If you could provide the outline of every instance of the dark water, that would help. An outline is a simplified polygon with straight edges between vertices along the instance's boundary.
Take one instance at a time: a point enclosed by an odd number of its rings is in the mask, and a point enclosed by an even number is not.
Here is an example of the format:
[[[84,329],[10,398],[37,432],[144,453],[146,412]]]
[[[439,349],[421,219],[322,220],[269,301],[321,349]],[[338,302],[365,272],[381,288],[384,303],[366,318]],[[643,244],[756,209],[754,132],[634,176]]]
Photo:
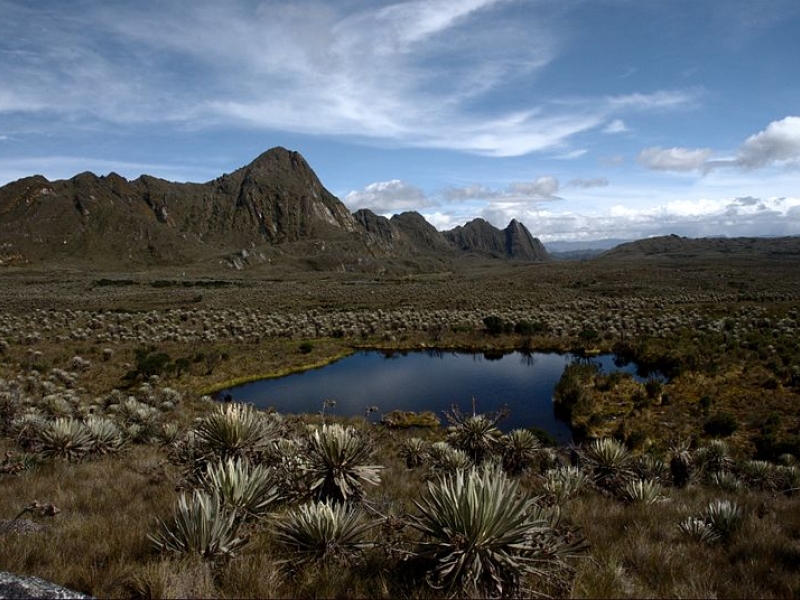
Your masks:
[[[495,356],[480,354],[428,351],[386,354],[378,351],[360,351],[325,367],[283,377],[258,381],[219,392],[218,399],[230,395],[233,401],[253,403],[261,409],[273,408],[282,414],[319,413],[326,399],[336,400],[335,406],[325,408],[325,415],[364,415],[366,407],[376,405],[380,411],[370,417],[377,421],[381,414],[397,409],[412,411],[434,411],[439,417],[455,403],[464,412],[471,411],[473,397],[479,412],[495,411],[507,404],[511,414],[498,425],[505,431],[535,426],[548,431],[560,444],[571,441],[570,425],[556,417],[552,400],[554,388],[566,366],[576,359],[571,354],[537,353],[527,355],[517,352]],[[600,366],[603,372],[621,371],[636,374],[636,364],[616,367],[613,355],[603,355],[587,360]]]

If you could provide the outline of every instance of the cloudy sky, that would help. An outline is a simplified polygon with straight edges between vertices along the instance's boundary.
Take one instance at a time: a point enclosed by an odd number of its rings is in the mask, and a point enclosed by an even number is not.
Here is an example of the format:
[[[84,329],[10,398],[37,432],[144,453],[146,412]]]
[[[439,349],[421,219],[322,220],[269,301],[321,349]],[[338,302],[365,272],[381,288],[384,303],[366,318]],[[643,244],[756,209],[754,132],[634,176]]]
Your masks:
[[[800,234],[800,4],[795,0],[297,0],[0,0],[0,185],[36,172],[57,180],[86,170],[135,178],[143,172],[176,181],[206,181],[244,165],[268,148],[280,145],[302,153],[327,187],[352,209],[367,208],[385,216],[414,209],[442,230],[481,216],[501,228],[515,217],[544,241],[634,238],[669,233],[693,236]]]

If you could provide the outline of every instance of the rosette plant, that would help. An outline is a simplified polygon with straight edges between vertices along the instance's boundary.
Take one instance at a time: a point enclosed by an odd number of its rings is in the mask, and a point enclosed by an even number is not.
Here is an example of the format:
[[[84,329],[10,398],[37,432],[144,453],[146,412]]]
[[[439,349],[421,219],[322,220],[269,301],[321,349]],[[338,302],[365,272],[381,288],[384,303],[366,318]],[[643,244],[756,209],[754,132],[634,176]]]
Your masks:
[[[536,508],[536,499],[521,495],[517,481],[510,479],[497,464],[457,472],[428,483],[427,495],[416,505],[420,513],[412,518],[411,525],[424,535],[416,554],[431,563],[426,579],[430,585],[450,596],[487,597],[505,597],[517,595],[524,590],[526,576],[546,573],[548,567],[561,562],[565,556],[580,550],[580,544],[561,537]]]
[[[370,442],[352,427],[344,427],[338,424],[324,424],[309,435],[305,451],[306,462],[303,466],[311,495],[319,500],[345,501],[364,497],[364,484],[375,485],[380,484],[380,472],[383,466],[367,464],[373,455]]]

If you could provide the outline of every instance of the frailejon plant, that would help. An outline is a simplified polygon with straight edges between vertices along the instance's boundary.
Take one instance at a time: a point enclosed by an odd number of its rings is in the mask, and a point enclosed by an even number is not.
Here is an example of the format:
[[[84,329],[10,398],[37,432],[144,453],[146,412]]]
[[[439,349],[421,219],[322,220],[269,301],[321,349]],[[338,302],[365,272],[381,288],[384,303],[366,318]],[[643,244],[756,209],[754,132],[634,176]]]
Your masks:
[[[685,519],[679,523],[678,528],[683,534],[697,541],[710,544],[719,541],[720,537],[718,533],[714,530],[704,518],[693,516]]]
[[[201,480],[201,486],[211,494],[218,496],[226,509],[232,510],[240,521],[262,517],[279,497],[277,485],[274,480],[274,474],[270,468],[262,465],[252,465],[245,459],[238,457],[221,460],[214,464],[207,465],[205,474]]]
[[[734,502],[727,500],[716,500],[709,503],[706,508],[703,515],[704,518],[714,532],[724,541],[729,540],[742,526],[744,519],[744,514],[738,505]]]
[[[265,459],[274,472],[279,494],[282,500],[291,502],[308,498],[308,484],[306,480],[307,460],[303,451],[304,447],[299,440],[289,437],[282,437],[272,441],[265,455]]]
[[[621,443],[612,438],[596,439],[583,449],[582,454],[584,460],[592,474],[598,487],[614,491],[623,487],[633,477],[632,462],[632,456],[629,450]]]
[[[435,442],[429,446],[426,452],[426,459],[430,468],[434,472],[445,473],[449,473],[470,468],[474,464],[467,454],[462,450],[454,448],[444,441]]]
[[[405,459],[407,468],[411,469],[420,466],[424,463],[426,454],[426,444],[421,438],[413,437],[404,440],[401,445],[400,452],[400,456]]]
[[[729,447],[723,440],[712,440],[708,445],[698,449],[695,453],[694,460],[702,474],[706,479],[710,479],[716,473],[732,470],[731,469],[735,463],[731,457]]]
[[[251,405],[233,403],[220,406],[210,414],[200,420],[194,428],[197,447],[208,456],[217,458],[240,457],[249,456],[266,449],[271,437],[272,432],[263,414]]]
[[[531,468],[532,464],[537,457],[542,447],[541,443],[537,437],[530,431],[526,429],[516,429],[503,436],[500,440],[500,446],[502,450],[502,460],[503,468],[511,475],[518,475]]]
[[[45,422],[38,431],[37,444],[41,456],[45,458],[54,458],[72,461],[81,459],[92,450],[93,444],[91,433],[81,420],[69,418],[59,418]]]
[[[575,466],[562,466],[547,471],[544,476],[543,488],[552,501],[556,505],[561,505],[580,494],[591,486],[592,480],[590,476],[580,468]]]
[[[531,514],[536,499],[520,495],[517,481],[508,478],[498,465],[487,465],[450,474],[428,484],[427,495],[416,505],[420,513],[412,517],[411,525],[424,535],[416,553],[433,564],[426,577],[429,584],[448,595],[477,597],[512,596],[523,590],[525,575],[543,574],[548,565],[560,559],[552,544],[540,545],[540,541],[552,531],[548,522]],[[567,544],[554,544],[561,550],[567,550]]]
[[[632,503],[649,504],[653,504],[664,500],[663,490],[663,486],[655,480],[649,479],[639,479],[628,482],[624,485],[622,490],[625,500]]]
[[[507,411],[501,411],[490,414],[476,414],[474,409],[472,415],[464,415],[454,405],[445,415],[450,424],[448,429],[447,440],[452,446],[465,452],[476,465],[480,464],[498,448],[502,432],[497,428],[497,423],[507,415]]]
[[[351,427],[346,428],[338,424],[324,424],[309,434],[304,454],[307,462],[304,466],[309,492],[318,500],[332,500],[342,501],[361,498],[364,493],[364,484],[375,485],[380,484],[380,472],[383,466],[366,464],[372,458],[372,445],[358,431]]]
[[[90,417],[85,424],[91,439],[91,452],[98,454],[106,454],[118,452],[125,444],[125,439],[122,433],[115,423],[109,419],[102,417]]]
[[[190,497],[182,493],[178,499],[172,522],[157,521],[158,533],[147,536],[157,549],[162,552],[184,555],[196,555],[206,559],[212,559],[234,555],[248,540],[239,536],[235,512],[226,508],[224,503],[218,495],[196,489]]]
[[[351,505],[328,500],[324,502],[310,502],[292,509],[273,526],[277,542],[287,548],[300,563],[319,561],[334,561],[348,563],[352,562],[359,552],[372,545],[365,541],[365,534],[379,522],[365,521],[362,512]]]

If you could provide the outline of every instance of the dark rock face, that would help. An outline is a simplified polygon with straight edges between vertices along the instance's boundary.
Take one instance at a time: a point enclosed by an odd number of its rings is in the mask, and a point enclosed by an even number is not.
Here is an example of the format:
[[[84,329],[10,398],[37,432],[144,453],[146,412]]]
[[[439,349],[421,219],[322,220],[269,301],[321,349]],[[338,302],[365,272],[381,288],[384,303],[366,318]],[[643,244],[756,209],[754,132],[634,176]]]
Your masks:
[[[538,239],[534,238],[524,226],[516,220],[512,220],[504,230],[499,230],[483,219],[478,218],[471,221],[462,227],[457,227],[444,233],[445,237],[458,249],[467,252],[475,252],[498,258],[533,262],[550,260],[547,251]]]
[[[29,599],[90,599],[90,596],[61,587],[37,577],[21,577],[5,572],[0,572],[0,598]]]
[[[246,252],[292,258],[317,268],[351,268],[376,267],[380,261],[397,260],[437,269],[464,252],[518,260],[546,260],[546,252],[516,220],[504,232],[479,219],[445,234],[438,231],[416,212],[403,213],[387,219],[364,209],[352,215],[322,184],[300,153],[274,147],[244,167],[206,183],[176,183],[144,175],[130,182],[114,172],[102,177],[86,172],[69,179],[51,182],[40,176],[27,177],[0,188],[0,266],[45,263],[81,268],[127,270],[158,265],[231,264],[230,257]],[[260,264],[270,264],[267,255]]]
[[[531,262],[537,262],[549,260],[549,256],[543,245],[538,239],[534,238],[523,224],[513,219],[504,230],[506,246],[506,257],[516,260]]]
[[[452,249],[444,236],[425,220],[418,212],[405,212],[391,217],[390,222],[407,242],[411,246],[420,252],[431,252],[444,255],[452,254]]]

